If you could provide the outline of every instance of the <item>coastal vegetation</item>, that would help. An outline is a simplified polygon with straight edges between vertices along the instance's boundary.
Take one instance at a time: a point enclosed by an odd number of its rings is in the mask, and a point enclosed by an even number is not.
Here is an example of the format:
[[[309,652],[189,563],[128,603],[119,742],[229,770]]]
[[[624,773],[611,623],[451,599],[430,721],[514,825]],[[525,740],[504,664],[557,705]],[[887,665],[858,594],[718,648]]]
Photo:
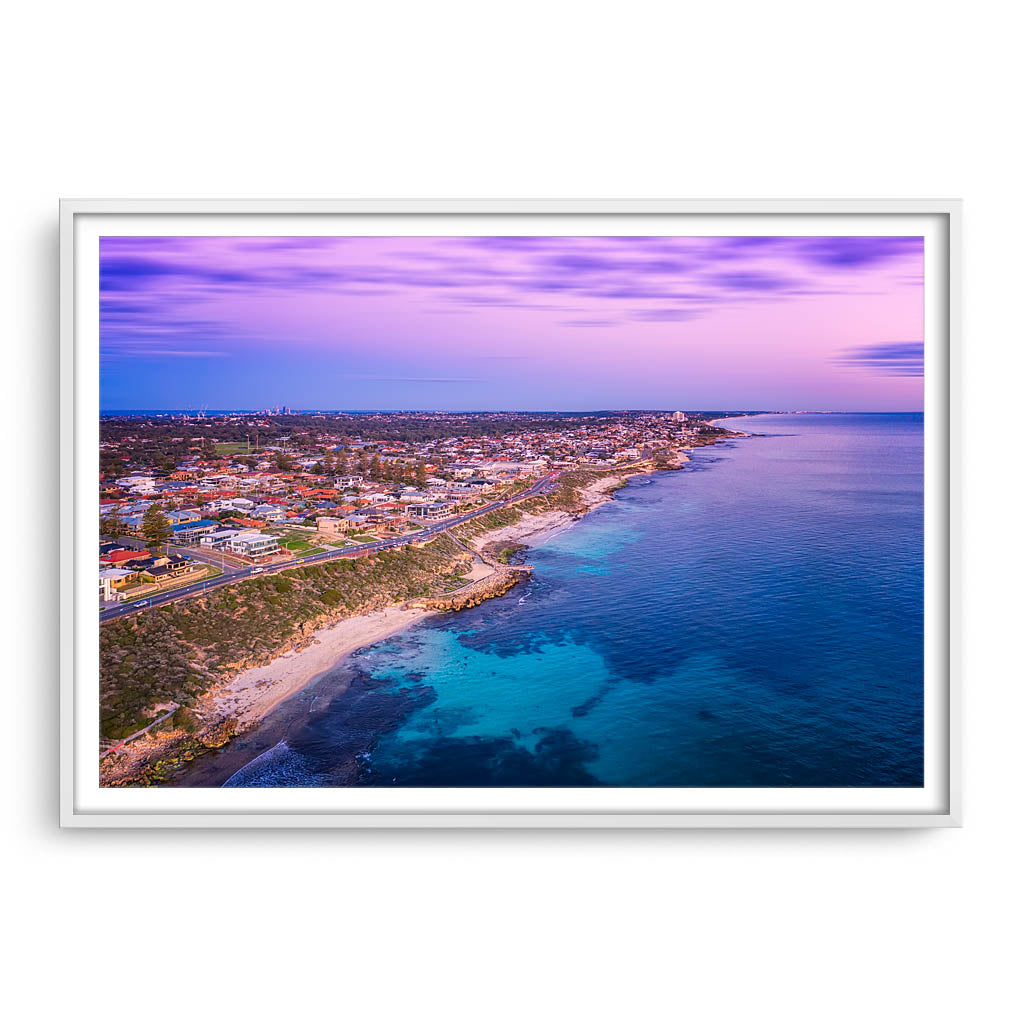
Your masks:
[[[497,560],[503,564],[509,564],[512,558],[520,552],[526,549],[528,545],[522,544],[511,544],[503,546],[499,549],[496,555]]]
[[[187,708],[193,706],[204,691],[243,668],[266,661],[332,619],[355,615],[405,601],[445,594],[465,571],[469,556],[443,535],[421,547],[412,546],[357,559],[341,559],[252,579],[190,601],[171,604],[109,623],[103,627],[100,662],[100,734],[106,739],[117,740],[147,726],[158,716],[152,713],[157,705],[173,702]]]

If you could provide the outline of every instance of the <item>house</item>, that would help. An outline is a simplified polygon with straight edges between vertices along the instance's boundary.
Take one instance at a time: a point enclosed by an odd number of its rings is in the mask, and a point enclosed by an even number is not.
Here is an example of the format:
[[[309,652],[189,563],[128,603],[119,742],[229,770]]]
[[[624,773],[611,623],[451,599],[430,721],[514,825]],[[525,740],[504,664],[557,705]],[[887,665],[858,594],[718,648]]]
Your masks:
[[[105,553],[100,557],[100,562],[111,567],[119,567],[126,563],[150,557],[150,552],[147,550],[140,550],[119,548]]]
[[[137,515],[122,515],[118,517],[121,532],[128,536],[136,536],[140,535],[142,530],[143,516],[139,514]]]
[[[384,522],[387,517],[386,513],[373,514],[367,513],[348,513],[342,516],[323,516],[317,517],[317,528],[320,532],[329,533],[337,533],[354,532],[367,527],[376,522]]]
[[[193,559],[183,558],[168,559],[164,564],[151,566],[141,573],[142,579],[149,582],[162,583],[188,575],[200,567]]]
[[[253,517],[264,520],[268,522],[275,522],[280,521],[285,518],[286,512],[279,506],[266,504],[262,504],[255,507],[252,511]]]
[[[188,509],[187,510],[169,511],[164,515],[172,526],[187,523],[193,523],[200,520],[200,515],[197,509]]]
[[[345,518],[334,516],[318,516],[316,519],[316,527],[318,531],[326,533],[342,533],[347,528]]]
[[[99,575],[99,595],[101,600],[108,602],[114,600],[124,600],[123,590],[139,580],[139,572],[120,568],[109,568],[100,570]]]
[[[221,550],[227,547],[230,540],[243,531],[232,528],[223,528],[204,535],[200,539],[200,543],[201,547],[215,550]]]
[[[142,475],[132,475],[120,478],[115,481],[118,487],[134,493],[142,494],[151,493],[156,490],[156,483],[153,477]]]
[[[153,565],[161,564],[166,561],[166,558],[153,556],[146,552],[140,552],[137,557],[121,561],[118,565],[119,568],[135,571],[142,571]]]
[[[172,526],[174,542],[188,545],[196,543],[205,535],[211,533],[220,527],[219,522],[211,520],[199,520],[192,522],[183,523]]]
[[[227,547],[230,552],[252,558],[256,558],[276,554],[279,550],[277,538],[254,531],[246,531],[238,534],[228,540]]]
[[[471,478],[455,481],[445,484],[441,489],[448,493],[456,495],[470,495],[482,493],[493,490],[493,485],[488,481],[482,478]]]
[[[409,515],[415,518],[432,521],[446,518],[456,512],[456,503],[449,501],[440,501],[436,502],[410,504],[407,508]]]

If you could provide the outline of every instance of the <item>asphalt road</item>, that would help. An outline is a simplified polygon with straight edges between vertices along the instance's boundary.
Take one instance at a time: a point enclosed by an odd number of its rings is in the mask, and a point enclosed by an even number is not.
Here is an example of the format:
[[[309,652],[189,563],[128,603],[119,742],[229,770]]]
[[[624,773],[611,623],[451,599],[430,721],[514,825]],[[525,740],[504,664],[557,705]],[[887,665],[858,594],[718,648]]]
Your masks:
[[[453,527],[512,504],[551,491],[559,474],[549,474],[522,493],[511,498],[489,504],[459,517],[428,525],[414,535],[351,546],[338,550],[261,567],[262,571],[254,574],[254,567],[236,567],[225,565],[223,575],[209,582],[199,582],[156,596],[101,611],[99,617],[101,623],[145,611],[150,608],[196,596],[255,575],[268,575],[288,569],[340,558],[356,557],[390,548],[402,547],[412,543],[420,543]],[[192,558],[196,552],[187,552]],[[184,549],[178,549],[181,554],[186,553]]]

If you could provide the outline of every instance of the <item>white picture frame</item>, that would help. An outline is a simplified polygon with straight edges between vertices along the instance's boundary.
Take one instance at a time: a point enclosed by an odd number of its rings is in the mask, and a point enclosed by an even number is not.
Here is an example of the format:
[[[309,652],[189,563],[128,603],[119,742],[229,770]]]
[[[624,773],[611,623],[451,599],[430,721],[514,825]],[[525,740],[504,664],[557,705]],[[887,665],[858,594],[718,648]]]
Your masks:
[[[320,828],[914,828],[962,825],[960,630],[960,273],[961,203],[956,200],[242,200],[67,200],[60,203],[60,537],[62,566],[73,567],[60,591],[60,818],[61,827]],[[491,790],[448,791],[451,799],[430,800],[413,791],[325,791],[348,796],[345,805],[310,801],[309,791],[231,790],[232,805],[187,806],[180,795],[154,788],[99,793],[84,767],[95,753],[95,716],[84,682],[84,669],[99,629],[93,607],[80,599],[95,581],[82,578],[83,537],[96,533],[83,511],[94,498],[95,478],[87,447],[96,437],[98,350],[83,328],[99,274],[85,274],[88,240],[119,225],[176,224],[178,233],[224,233],[200,225],[265,221],[262,234],[295,233],[295,223],[319,220],[326,235],[346,220],[421,219],[513,218],[624,218],[750,222],[750,218],[766,218],[808,225],[808,233],[820,233],[820,224],[874,225],[903,220],[925,223],[934,246],[926,251],[926,481],[926,586],[932,610],[925,618],[931,728],[926,731],[926,799],[911,809],[895,800],[878,803],[839,800],[837,792],[791,793],[788,806],[762,802],[753,791],[725,791],[684,807],[656,798],[661,791],[606,789],[596,799],[590,790],[526,791],[515,800]]]

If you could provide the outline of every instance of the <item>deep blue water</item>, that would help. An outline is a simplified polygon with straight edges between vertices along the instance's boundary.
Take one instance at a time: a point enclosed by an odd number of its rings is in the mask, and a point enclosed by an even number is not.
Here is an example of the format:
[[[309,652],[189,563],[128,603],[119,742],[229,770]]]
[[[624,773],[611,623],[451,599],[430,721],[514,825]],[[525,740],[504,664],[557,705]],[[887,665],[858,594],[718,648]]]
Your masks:
[[[765,415],[734,422],[738,427],[766,434],[696,451],[686,471],[635,478],[610,502],[526,553],[536,570],[529,582],[472,610],[426,620],[405,633],[355,654],[272,715],[245,743],[256,759],[233,774],[228,785],[561,786],[921,786],[923,778],[923,418],[907,415]]]

